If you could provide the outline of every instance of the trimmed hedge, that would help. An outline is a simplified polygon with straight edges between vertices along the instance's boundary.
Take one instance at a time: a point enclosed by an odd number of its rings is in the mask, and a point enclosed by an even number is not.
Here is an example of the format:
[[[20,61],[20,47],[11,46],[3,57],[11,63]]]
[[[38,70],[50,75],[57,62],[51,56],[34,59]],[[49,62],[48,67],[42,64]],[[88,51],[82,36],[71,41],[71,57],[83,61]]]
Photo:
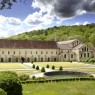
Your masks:
[[[29,75],[27,74],[21,74],[20,76],[19,74],[19,78],[21,81],[28,80],[29,79]]]
[[[95,78],[67,78],[63,79],[54,79],[42,80],[31,80],[23,81],[20,83],[24,84],[35,83],[43,83],[54,82],[58,82],[71,81],[82,81],[91,80],[95,81]]]

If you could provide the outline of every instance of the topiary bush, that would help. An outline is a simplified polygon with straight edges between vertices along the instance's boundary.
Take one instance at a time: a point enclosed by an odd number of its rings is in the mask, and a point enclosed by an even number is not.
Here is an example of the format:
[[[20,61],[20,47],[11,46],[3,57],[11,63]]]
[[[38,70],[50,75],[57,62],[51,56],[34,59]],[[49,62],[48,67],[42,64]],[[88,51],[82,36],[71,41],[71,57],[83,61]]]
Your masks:
[[[7,95],[7,94],[4,90],[0,88],[0,95]]]
[[[28,80],[29,79],[29,75],[27,74],[21,74],[20,76],[19,74],[19,78],[21,81]]]
[[[39,66],[36,66],[36,70],[39,70]]]
[[[46,68],[49,68],[49,65],[47,63]]]
[[[33,64],[33,61],[31,61],[31,64]]]
[[[52,70],[56,69],[55,68],[54,64],[52,67]]]
[[[34,76],[32,76],[32,79],[35,80],[37,78]]]
[[[45,72],[45,68],[43,66],[41,69],[41,72]]]
[[[35,69],[35,65],[33,64],[32,68]]]
[[[63,69],[63,67],[61,65],[59,68],[59,71],[62,71]]]
[[[7,95],[22,95],[22,86],[20,82],[20,80],[16,73],[15,72],[7,71],[2,71],[4,72],[0,72],[0,88],[4,89],[5,92],[7,92]]]

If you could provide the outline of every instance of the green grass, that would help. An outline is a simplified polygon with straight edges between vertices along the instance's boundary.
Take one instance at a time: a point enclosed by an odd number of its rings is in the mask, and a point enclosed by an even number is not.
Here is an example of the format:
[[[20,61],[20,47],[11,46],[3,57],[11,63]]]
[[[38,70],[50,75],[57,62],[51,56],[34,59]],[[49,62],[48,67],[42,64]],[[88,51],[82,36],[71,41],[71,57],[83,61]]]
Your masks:
[[[23,95],[95,95],[95,81],[76,81],[72,82],[68,81],[70,82],[60,82],[56,83],[58,82],[52,83],[46,83],[40,84],[42,83],[36,84],[23,84]]]
[[[25,74],[29,74],[30,75],[40,73],[40,71],[36,70],[31,70],[33,69],[29,70],[24,70],[18,71],[20,70],[15,71],[18,75]]]
[[[57,69],[58,68],[61,66],[63,66],[63,68],[68,68],[81,67],[88,67],[89,65],[90,64],[77,63],[64,62],[34,62],[33,64],[46,67],[46,66],[48,63],[50,67],[54,65]]]
[[[25,69],[25,67],[20,63],[0,63],[0,69]]]
[[[11,69],[19,75],[22,74],[29,74],[29,75],[38,73],[41,72],[34,69],[31,69],[33,68],[20,63],[0,63],[0,68],[1,72],[3,70],[11,70]],[[19,69],[20,69],[20,70],[19,71]]]

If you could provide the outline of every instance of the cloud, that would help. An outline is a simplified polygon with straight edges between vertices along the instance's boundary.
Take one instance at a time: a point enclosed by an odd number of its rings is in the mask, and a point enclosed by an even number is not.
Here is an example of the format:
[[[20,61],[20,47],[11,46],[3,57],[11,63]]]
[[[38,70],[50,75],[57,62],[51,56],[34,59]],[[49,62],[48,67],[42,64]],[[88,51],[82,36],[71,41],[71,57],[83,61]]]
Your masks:
[[[90,22],[86,21],[82,24],[85,25],[90,24],[88,23]]]
[[[68,18],[76,16],[81,14],[81,15],[87,12],[95,13],[95,0],[34,0],[33,5],[32,3],[32,7],[41,9],[41,11],[46,12],[44,11],[51,13],[49,14],[55,15],[61,18]]]
[[[16,26],[21,25],[21,23],[22,23],[20,19],[11,17],[7,19],[9,24],[11,25],[15,25]]]
[[[37,20],[36,18],[40,18],[37,16],[39,15],[38,14],[34,15],[35,19],[32,21],[35,22],[33,23],[32,22],[33,25],[31,25],[31,22],[30,20],[31,16],[26,20],[30,21],[30,25],[29,25],[25,23],[23,22],[25,21],[22,21],[18,18],[11,17],[7,17],[0,15],[0,37],[9,37],[10,36],[19,34],[24,32],[29,31],[40,29],[43,29],[43,26],[42,25],[38,23],[38,26],[37,24],[36,26]],[[43,19],[42,22],[43,21],[44,21]],[[34,24],[34,23],[35,23],[35,26]],[[43,17],[40,17],[41,18]],[[46,18],[43,18],[44,19]]]
[[[41,12],[36,12],[32,14],[30,14],[28,15],[26,19],[25,17],[24,23],[28,24],[32,26],[41,25],[39,24],[43,25],[46,25],[51,24],[53,20],[52,16],[51,16],[48,14],[44,14]]]
[[[72,25],[78,25],[79,27],[80,23],[81,22],[77,22],[74,24]]]

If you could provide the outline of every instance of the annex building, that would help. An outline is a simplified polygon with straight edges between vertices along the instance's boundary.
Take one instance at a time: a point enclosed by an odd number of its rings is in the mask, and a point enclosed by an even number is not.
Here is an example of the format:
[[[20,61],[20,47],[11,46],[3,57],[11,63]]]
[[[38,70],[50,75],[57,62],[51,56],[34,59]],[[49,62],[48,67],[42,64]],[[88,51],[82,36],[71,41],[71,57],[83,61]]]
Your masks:
[[[27,62],[32,62],[30,61],[39,62],[45,62],[62,61],[79,61],[83,59],[90,58],[95,58],[95,49],[82,43],[78,40],[76,39],[74,39],[72,40],[58,42],[52,41],[39,41],[17,40],[0,40],[0,62],[22,62],[20,61]]]

